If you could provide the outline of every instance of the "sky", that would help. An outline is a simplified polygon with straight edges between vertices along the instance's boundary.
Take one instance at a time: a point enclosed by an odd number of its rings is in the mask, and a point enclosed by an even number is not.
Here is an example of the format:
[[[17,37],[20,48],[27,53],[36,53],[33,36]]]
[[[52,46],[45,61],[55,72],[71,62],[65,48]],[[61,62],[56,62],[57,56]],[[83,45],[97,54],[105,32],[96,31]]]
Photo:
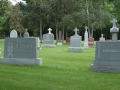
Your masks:
[[[16,3],[22,1],[20,2],[25,2],[21,0],[8,0],[11,1],[14,6]]]

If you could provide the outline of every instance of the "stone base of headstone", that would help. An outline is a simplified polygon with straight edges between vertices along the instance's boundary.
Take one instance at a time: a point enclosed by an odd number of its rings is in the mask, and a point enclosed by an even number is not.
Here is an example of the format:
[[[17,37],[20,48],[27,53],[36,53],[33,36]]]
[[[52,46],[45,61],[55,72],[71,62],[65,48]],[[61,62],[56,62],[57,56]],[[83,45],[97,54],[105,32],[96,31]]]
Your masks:
[[[89,48],[88,43],[84,43],[84,48],[86,48],[84,49]]]
[[[69,47],[69,51],[72,52],[83,52],[83,48],[81,47]]]
[[[120,72],[120,49],[119,44],[120,46],[120,41],[107,41],[103,42],[99,41],[101,42],[96,42],[96,50],[95,59],[93,63],[90,68],[91,70],[101,72]]]
[[[64,44],[61,42],[57,42],[57,45],[61,45],[60,46]]]
[[[103,65],[91,65],[90,69],[97,72],[120,72],[120,66],[116,66],[112,65],[114,66],[111,65],[107,66]]]
[[[40,58],[35,59],[27,58],[0,58],[0,63],[6,64],[17,65],[30,65],[41,66],[42,64],[42,59]]]
[[[42,44],[42,47],[56,47],[56,45],[52,44]]]

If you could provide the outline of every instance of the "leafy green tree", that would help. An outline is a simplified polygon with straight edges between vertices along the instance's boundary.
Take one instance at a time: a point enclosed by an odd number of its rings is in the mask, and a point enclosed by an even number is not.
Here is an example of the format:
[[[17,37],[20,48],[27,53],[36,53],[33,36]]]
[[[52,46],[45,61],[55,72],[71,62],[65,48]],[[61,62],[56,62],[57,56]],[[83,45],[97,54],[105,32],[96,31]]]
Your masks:
[[[10,23],[10,29],[12,30],[13,29],[17,30],[20,34],[20,38],[21,37],[23,32],[24,32],[24,28],[22,24],[21,25],[22,12],[21,13],[19,4],[15,4],[17,5],[13,6],[13,8],[11,12]]]
[[[27,4],[27,10],[28,10],[26,14],[26,17],[24,19],[29,21],[29,25],[30,25],[35,28],[33,29],[36,30],[39,28],[40,32],[40,38],[42,42],[42,33],[44,22],[46,19],[46,18],[49,8],[48,0],[25,0]],[[35,32],[34,30],[33,32]]]
[[[11,4],[8,0],[0,0],[0,32],[2,36],[4,34],[2,33],[6,33],[4,32],[9,30],[10,29],[6,27],[9,25],[5,23],[8,23],[6,22],[8,19],[9,18],[12,5]]]

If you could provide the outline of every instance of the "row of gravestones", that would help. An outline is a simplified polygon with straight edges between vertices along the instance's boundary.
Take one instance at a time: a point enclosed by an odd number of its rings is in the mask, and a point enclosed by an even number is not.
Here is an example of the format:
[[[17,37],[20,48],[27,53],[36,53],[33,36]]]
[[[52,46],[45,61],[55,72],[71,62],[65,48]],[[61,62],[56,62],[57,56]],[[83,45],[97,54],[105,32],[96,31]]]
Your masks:
[[[11,36],[13,36],[9,38],[5,38],[4,51],[4,58],[0,58],[0,63],[10,64],[27,65],[42,65],[42,59],[40,58],[38,58],[37,49],[37,38],[35,37],[29,37],[29,36],[26,29],[25,35],[24,33],[24,38],[22,38],[12,37],[14,36],[14,32],[13,35],[11,32]],[[101,41],[96,42],[96,48],[95,59],[93,63],[90,68],[92,70],[102,72],[120,72],[120,42],[117,38],[117,34],[119,31],[119,30],[116,26],[116,22],[118,22],[114,19],[111,21],[113,22],[113,26],[110,30],[110,31],[112,34],[112,40],[106,40],[105,42],[101,42]],[[75,29],[75,35],[70,37],[71,41],[70,44],[69,51],[78,51],[82,52],[83,50],[83,48],[81,46],[81,35],[80,37],[77,33],[78,29],[76,27]],[[53,34],[49,32],[48,34],[53,35]],[[44,38],[48,38],[49,37],[43,36]],[[16,33],[15,35],[17,36]],[[49,31],[51,31],[50,29]],[[76,44],[74,44],[75,42]],[[77,43],[76,42],[77,40]]]

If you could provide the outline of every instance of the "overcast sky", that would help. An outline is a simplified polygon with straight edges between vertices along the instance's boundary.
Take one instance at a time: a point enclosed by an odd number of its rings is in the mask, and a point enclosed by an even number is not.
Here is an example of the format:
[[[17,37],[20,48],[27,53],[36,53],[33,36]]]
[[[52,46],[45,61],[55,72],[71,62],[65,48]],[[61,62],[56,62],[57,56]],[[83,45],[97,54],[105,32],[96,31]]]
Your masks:
[[[11,1],[14,6],[16,3],[22,1],[20,2],[24,2],[21,0],[8,0]]]

